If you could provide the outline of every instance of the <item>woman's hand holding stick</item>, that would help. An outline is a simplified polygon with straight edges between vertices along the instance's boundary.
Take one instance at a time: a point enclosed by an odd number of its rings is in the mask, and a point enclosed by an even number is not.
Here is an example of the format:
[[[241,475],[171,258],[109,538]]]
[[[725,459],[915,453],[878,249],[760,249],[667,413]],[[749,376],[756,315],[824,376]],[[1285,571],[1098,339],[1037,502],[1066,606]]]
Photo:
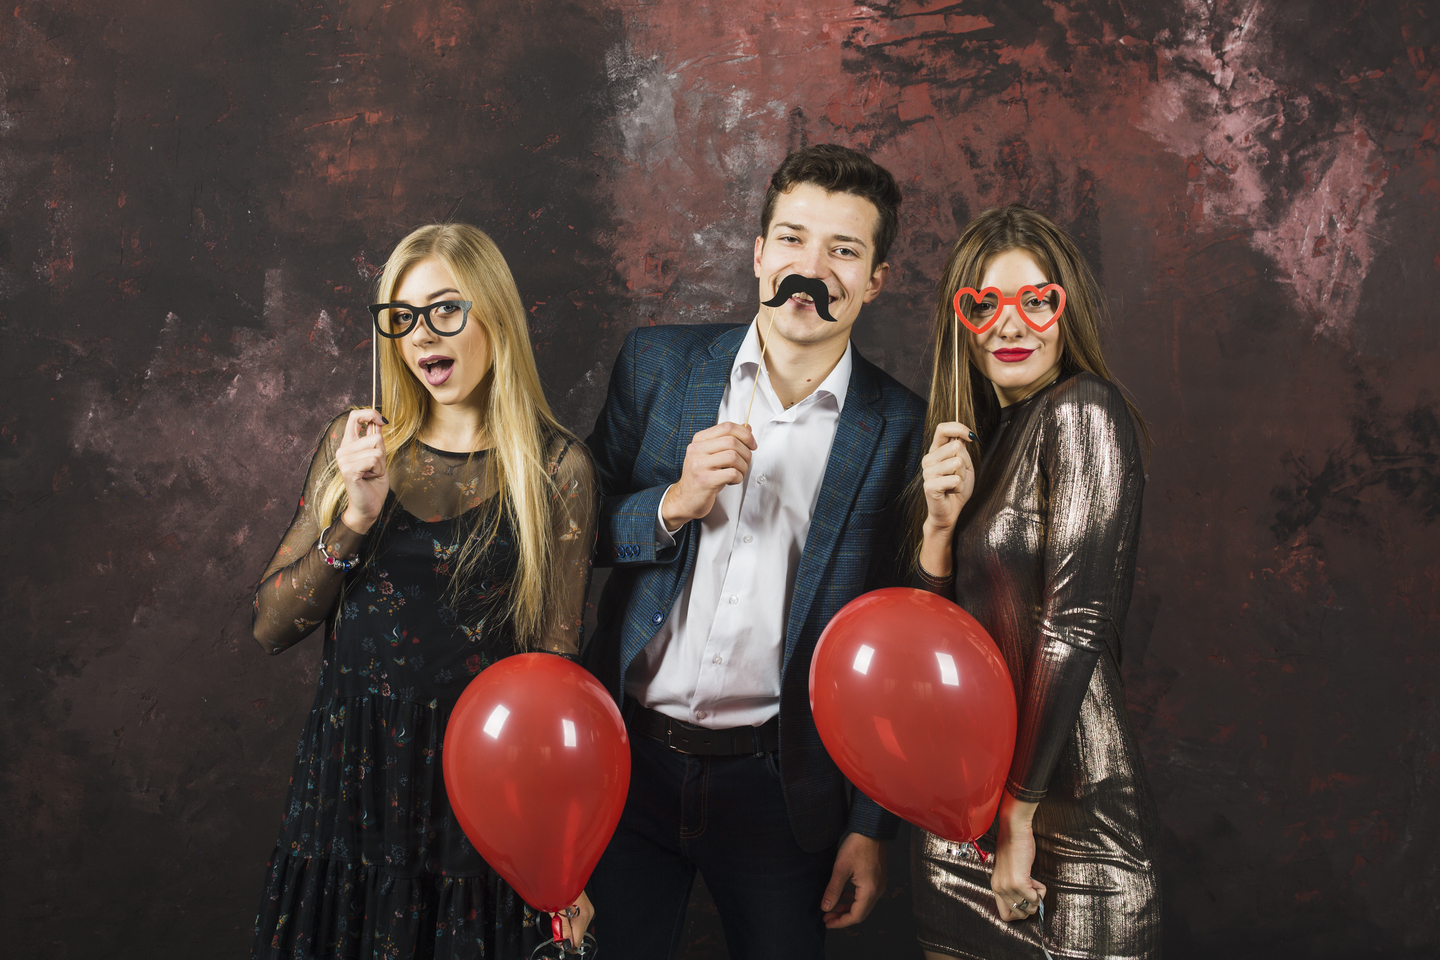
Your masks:
[[[365,534],[379,517],[389,491],[386,457],[382,428],[384,421],[380,413],[372,408],[351,411],[346,424],[344,437],[335,454],[337,469],[345,485],[348,503],[341,519],[345,526],[356,533]],[[361,425],[368,427],[362,436]]]
[[[976,438],[969,427],[954,421],[937,425],[931,448],[922,461],[923,486],[927,512],[923,530],[921,565],[928,574],[938,579],[948,578],[952,572],[952,541],[954,528],[963,508],[974,491],[975,471],[967,445]]]

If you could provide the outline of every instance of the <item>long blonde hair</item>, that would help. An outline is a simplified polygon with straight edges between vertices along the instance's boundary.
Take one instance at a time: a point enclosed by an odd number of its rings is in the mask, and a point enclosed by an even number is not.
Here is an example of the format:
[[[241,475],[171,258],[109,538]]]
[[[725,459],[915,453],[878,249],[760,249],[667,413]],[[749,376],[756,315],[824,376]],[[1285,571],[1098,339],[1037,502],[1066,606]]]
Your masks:
[[[556,500],[555,484],[548,470],[547,443],[557,436],[572,437],[555,418],[544,396],[529,337],[523,308],[515,281],[499,249],[484,232],[465,223],[425,225],[406,236],[389,256],[376,287],[377,302],[391,302],[406,272],[422,261],[435,257],[452,273],[462,298],[473,301],[468,321],[482,325],[493,358],[490,371],[477,389],[484,391],[484,428],[493,445],[486,463],[490,488],[498,492],[500,510],[476,510],[476,518],[453,565],[452,592],[461,590],[495,533],[503,510],[516,530],[519,550],[518,568],[507,594],[517,645],[523,650],[537,645],[543,629],[545,598],[559,595],[560,573],[550,507]],[[383,389],[381,408],[390,422],[383,428],[388,468],[422,430],[432,399],[405,362],[396,339],[378,338]],[[315,505],[317,523],[323,527],[339,518],[349,501],[333,460],[320,482],[322,492]]]
[[[952,248],[936,291],[933,318],[933,368],[926,425],[927,446],[939,423],[957,421],[973,428],[978,438],[971,452],[977,463],[998,417],[998,404],[992,384],[976,365],[973,339],[956,319],[953,297],[961,287],[979,288],[987,266],[996,255],[1019,249],[1031,253],[1050,281],[1061,285],[1066,294],[1065,309],[1059,320],[1062,347],[1061,376],[1084,370],[1115,384],[1102,353],[1100,329],[1108,320],[1105,303],[1084,257],[1069,236],[1051,220],[1019,203],[985,211],[969,221]],[[918,560],[919,534],[926,511],[920,477],[910,488],[910,542],[914,543]],[[1129,397],[1124,399],[1149,452],[1153,446],[1147,425]]]

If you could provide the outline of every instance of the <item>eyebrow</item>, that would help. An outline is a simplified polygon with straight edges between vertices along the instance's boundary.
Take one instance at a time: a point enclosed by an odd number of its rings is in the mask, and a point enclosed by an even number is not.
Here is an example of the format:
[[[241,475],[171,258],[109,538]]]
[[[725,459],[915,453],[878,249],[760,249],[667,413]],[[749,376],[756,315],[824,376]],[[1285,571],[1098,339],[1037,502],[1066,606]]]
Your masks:
[[[868,244],[861,238],[847,235],[830,235],[830,240],[864,246]],[[802,232],[809,233],[810,229],[803,224],[799,224],[787,222],[777,222],[772,225],[772,230],[777,227],[789,229],[796,232]]]
[[[427,299],[432,301],[446,293],[450,293],[459,294],[458,290],[454,288],[444,288],[435,292],[431,293]]]

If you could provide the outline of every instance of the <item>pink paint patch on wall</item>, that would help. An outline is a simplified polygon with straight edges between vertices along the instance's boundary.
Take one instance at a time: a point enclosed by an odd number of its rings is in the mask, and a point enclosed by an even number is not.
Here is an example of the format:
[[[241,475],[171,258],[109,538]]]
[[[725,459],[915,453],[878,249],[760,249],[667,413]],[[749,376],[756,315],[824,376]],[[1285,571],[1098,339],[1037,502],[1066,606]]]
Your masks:
[[[1159,47],[1160,83],[1147,95],[1141,127],[1173,154],[1192,161],[1193,206],[1188,217],[1192,229],[1201,230],[1225,223],[1251,232],[1251,242],[1275,262],[1294,289],[1297,302],[1317,332],[1347,340],[1358,307],[1361,287],[1373,260],[1378,206],[1386,178],[1385,165],[1358,113],[1327,129],[1315,130],[1298,149],[1281,135],[1286,124],[1312,125],[1310,93],[1271,78],[1270,74],[1289,52],[1268,36],[1268,6],[1256,1],[1236,19],[1211,4],[1189,0],[1180,35]]]

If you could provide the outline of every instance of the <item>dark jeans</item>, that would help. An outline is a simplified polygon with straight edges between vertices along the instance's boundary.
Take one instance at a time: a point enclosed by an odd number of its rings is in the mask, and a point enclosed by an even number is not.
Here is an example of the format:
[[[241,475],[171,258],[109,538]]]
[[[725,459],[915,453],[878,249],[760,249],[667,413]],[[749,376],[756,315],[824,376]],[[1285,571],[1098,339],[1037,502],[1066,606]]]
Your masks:
[[[824,927],[820,902],[833,868],[836,848],[809,854],[798,846],[791,831],[775,754],[708,757],[682,755],[648,736],[631,734],[631,782],[622,818],[586,889],[594,906],[597,943],[605,960],[670,960],[679,946],[685,911],[697,867],[720,912],[730,956],[739,960],[824,960]]]

